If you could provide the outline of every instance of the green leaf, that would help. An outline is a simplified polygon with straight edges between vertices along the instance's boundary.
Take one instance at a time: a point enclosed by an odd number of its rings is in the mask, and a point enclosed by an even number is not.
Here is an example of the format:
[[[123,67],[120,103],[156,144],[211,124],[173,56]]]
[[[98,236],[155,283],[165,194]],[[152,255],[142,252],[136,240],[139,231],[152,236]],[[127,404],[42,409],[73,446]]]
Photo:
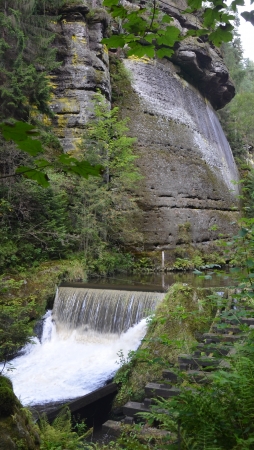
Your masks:
[[[71,166],[66,169],[68,170],[66,171],[75,173],[84,178],[88,178],[88,176],[100,176],[103,170],[103,166],[99,165],[92,166],[88,161],[76,161],[75,165]]]
[[[127,11],[121,4],[120,6],[116,6],[112,7],[111,12],[111,16],[115,18],[116,17],[122,18],[123,19],[127,17]]]
[[[227,31],[226,26],[227,28],[229,24],[228,24],[225,26],[220,25],[216,30],[209,35],[209,40],[213,42],[216,46],[220,46],[222,43],[223,42],[230,42],[233,38],[233,34],[231,31]]]
[[[30,138],[25,139],[27,140],[17,142],[17,146],[23,151],[31,155],[32,156],[36,156],[40,153],[43,152],[43,149],[40,141],[38,140],[34,140]]]
[[[220,20],[220,12],[215,8],[206,8],[204,14],[204,21],[203,23],[205,27],[209,27],[213,25],[215,22]]]
[[[165,14],[162,18],[161,23],[169,23],[173,21],[173,18],[172,17]]]
[[[9,141],[12,140],[16,143],[27,139],[28,138],[28,134],[26,133],[30,132],[35,129],[35,127],[27,123],[19,121],[18,121],[14,123],[1,123],[0,125],[0,129],[5,140]]]
[[[241,237],[245,237],[249,232],[249,230],[245,228],[241,228],[241,230],[239,232],[239,236]]]
[[[144,46],[137,42],[135,42],[129,44],[130,48],[127,54],[129,56],[133,55],[136,56],[140,57],[147,56],[151,58],[153,58],[155,53],[154,46],[150,45],[148,46]]]
[[[188,0],[187,2],[189,7],[195,10],[198,9],[200,9],[202,5],[202,0]]]
[[[128,20],[123,26],[124,30],[125,28],[127,32],[132,33],[139,35],[139,36],[143,34],[147,28],[147,22],[141,17],[139,17],[139,13],[141,13],[135,11],[128,15]]]
[[[169,26],[168,28],[167,26],[166,32],[164,36],[160,36],[157,40],[158,45],[164,45],[166,46],[173,47],[176,41],[180,39],[179,38],[180,31],[178,28]]]
[[[145,37],[145,40],[150,43],[157,38],[157,34],[153,33],[149,33],[151,34],[147,34]]]
[[[112,48],[124,47],[125,43],[125,42],[124,38],[120,35],[114,35],[108,38],[103,38],[101,42],[107,45],[107,47]]]
[[[204,29],[192,30],[192,29],[187,31],[186,36],[203,36],[209,33],[209,30],[208,29]]]
[[[163,47],[161,48],[156,51],[156,55],[160,58],[168,57],[170,58],[174,52],[174,50],[172,49],[167,48],[169,47]]]
[[[119,1],[120,0],[104,0],[103,2],[103,6],[112,7],[110,6],[118,5]]]
[[[49,183],[47,174],[44,173],[35,169],[31,169],[31,167],[24,166],[20,166],[16,171],[16,173],[21,174],[26,178],[29,179],[36,181],[37,183],[43,187],[48,187],[50,183]]]
[[[43,149],[40,140],[34,140],[28,135],[39,135],[38,131],[36,130],[34,126],[24,122],[18,121],[14,123],[0,123],[0,130],[3,136],[6,141],[10,141],[11,140],[15,142],[19,149],[26,152],[32,156],[36,156],[38,153],[43,152]]]
[[[233,0],[233,1],[230,6],[233,11],[236,12],[237,10],[237,6],[244,6],[245,2],[245,0]],[[251,4],[252,2],[254,0],[251,0]]]
[[[249,21],[253,26],[254,24],[254,11],[249,11],[251,12],[245,11],[242,14],[241,12],[241,16],[247,21]]]
[[[44,159],[36,159],[38,160],[34,160],[34,164],[35,163],[37,167],[42,168],[52,166],[49,162],[50,161],[48,161]]]

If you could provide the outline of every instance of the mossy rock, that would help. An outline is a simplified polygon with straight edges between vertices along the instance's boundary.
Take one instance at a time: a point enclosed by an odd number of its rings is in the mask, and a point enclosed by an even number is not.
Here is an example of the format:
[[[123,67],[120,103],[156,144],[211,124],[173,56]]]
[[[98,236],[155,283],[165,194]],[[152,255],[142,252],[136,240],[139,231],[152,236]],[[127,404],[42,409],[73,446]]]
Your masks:
[[[5,417],[10,415],[13,414],[15,405],[16,405],[17,401],[16,397],[11,387],[3,386],[1,387],[0,388],[0,417]]]
[[[5,387],[9,387],[7,388],[13,389],[12,381],[7,377],[4,376],[0,376],[0,388]]]

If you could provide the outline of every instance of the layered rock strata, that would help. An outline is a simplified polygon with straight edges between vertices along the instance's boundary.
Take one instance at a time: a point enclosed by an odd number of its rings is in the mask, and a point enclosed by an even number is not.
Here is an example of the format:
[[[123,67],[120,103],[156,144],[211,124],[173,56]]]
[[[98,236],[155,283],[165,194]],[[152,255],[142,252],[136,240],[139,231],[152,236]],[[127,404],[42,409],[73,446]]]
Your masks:
[[[233,230],[232,222],[236,221],[236,214],[238,188],[235,184],[238,179],[238,174],[231,150],[215,113],[209,102],[204,99],[197,90],[177,75],[172,63],[151,61],[146,63],[136,60],[126,60],[125,64],[132,75],[132,87],[125,103],[125,114],[131,118],[130,123],[131,134],[138,138],[137,149],[139,156],[138,165],[144,177],[142,191],[139,201],[144,213],[144,250],[159,250],[172,248],[183,243],[182,231],[184,227],[189,233],[190,241],[195,243],[213,240],[221,233],[228,236]]]
[[[231,151],[213,108],[219,108],[226,104],[234,95],[234,88],[229,78],[228,72],[218,51],[199,39],[190,38],[178,44],[173,61],[125,60],[126,67],[130,73],[131,83],[122,108],[122,115],[131,117],[130,124],[131,134],[138,138],[136,151],[139,157],[138,162],[143,178],[139,199],[139,204],[144,212],[142,220],[138,219],[134,225],[137,230],[143,233],[144,238],[142,243],[132,242],[133,247],[140,250],[156,250],[171,249],[185,242],[181,229],[188,230],[189,241],[195,243],[208,242],[217,238],[222,233],[226,236],[233,232],[237,205],[236,199],[238,174]],[[52,85],[55,89],[51,107],[55,114],[53,124],[65,151],[75,151],[81,141],[84,125],[92,116],[92,97],[98,88],[110,102],[111,93],[108,54],[100,41],[104,34],[108,23],[108,17],[102,9],[90,9],[83,4],[75,7],[66,7],[60,23],[56,25],[58,54],[62,64],[52,77]],[[164,11],[174,16],[175,23],[184,34],[186,29],[199,26],[197,19],[187,14],[182,15],[180,10],[186,6],[185,0],[177,3],[172,1],[163,2]]]
[[[93,111],[93,106],[92,102],[94,93],[99,89],[109,101],[111,94],[109,68],[108,53],[105,47],[100,43],[104,32],[108,24],[108,17],[105,11],[99,8],[94,10],[88,14],[90,10],[87,5],[80,6],[66,7],[62,12],[62,17],[61,22],[55,25],[56,39],[56,45],[58,49],[58,57],[62,64],[54,73],[51,77],[53,92],[53,98],[51,104],[51,108],[55,115],[53,122],[54,129],[62,144],[65,151],[74,151],[80,143],[85,123],[92,117]]]

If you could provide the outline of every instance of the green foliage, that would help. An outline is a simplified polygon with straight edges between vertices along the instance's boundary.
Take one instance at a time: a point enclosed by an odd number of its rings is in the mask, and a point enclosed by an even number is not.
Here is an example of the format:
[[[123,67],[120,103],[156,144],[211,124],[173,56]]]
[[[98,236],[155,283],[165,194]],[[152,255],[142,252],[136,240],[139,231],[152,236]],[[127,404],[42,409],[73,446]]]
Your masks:
[[[254,384],[253,379],[254,369],[253,360],[242,355],[241,346],[235,356],[228,359],[230,363],[230,370],[220,370],[213,373],[211,383],[203,386],[195,386],[195,389],[183,389],[180,396],[169,401],[163,399],[156,401],[157,405],[152,413],[142,414],[142,417],[147,419],[151,423],[155,420],[160,422],[163,429],[180,434],[180,444],[182,450],[192,449],[229,450],[235,449],[242,450],[250,448],[253,442],[253,405],[252,401]],[[253,346],[253,341],[248,343],[249,348]]]
[[[135,163],[132,147],[135,139],[127,137],[127,120],[119,120],[117,107],[111,111],[102,96],[96,94],[95,115],[94,120],[88,123],[81,148],[76,157],[65,154],[55,157],[48,156],[48,163],[39,154],[35,157],[17,151],[13,143],[0,140],[0,169],[3,174],[0,187],[0,236],[2,245],[0,251],[0,268],[33,265],[48,258],[55,259],[68,257],[72,251],[80,252],[84,270],[94,273],[108,274],[120,269],[126,270],[132,266],[132,256],[121,253],[120,248],[128,238],[129,242],[135,232],[131,226],[131,216],[139,211],[129,191],[140,178]],[[16,122],[15,125],[2,123],[2,130],[6,139],[14,139],[17,144],[24,143],[28,140],[35,142],[33,136],[37,136],[37,129],[23,122]],[[29,169],[23,174],[31,179],[24,181],[17,176],[13,178],[12,174],[22,171],[25,166]],[[98,175],[103,164],[104,170],[102,176],[87,180],[88,175]],[[57,143],[53,140],[53,151],[58,152]],[[46,139],[51,143],[51,136],[46,134]],[[53,183],[45,187],[49,178]],[[40,183],[44,188],[34,183],[33,179]],[[37,163],[36,170],[31,164]],[[57,175],[53,169],[58,169]]]
[[[72,431],[72,427],[70,410],[66,407],[65,407],[50,426],[46,416],[43,416],[40,420],[39,424],[40,432],[41,443],[40,450],[79,450],[90,450],[94,449],[94,445],[90,444],[84,443],[84,439],[89,435],[90,431],[85,431],[85,427],[80,425],[77,430],[84,433],[80,435],[78,432]]]
[[[70,212],[73,225],[79,232],[79,249],[83,254],[89,266],[93,265],[95,269],[103,273],[112,272],[118,264],[128,267],[132,261],[128,255],[124,258],[119,252],[119,248],[135,231],[131,226],[131,215],[138,210],[134,200],[128,190],[138,183],[140,177],[135,164],[135,157],[132,149],[135,139],[127,137],[127,120],[119,120],[117,107],[111,110],[101,95],[97,94],[95,98],[94,119],[87,124],[83,141],[80,148],[78,157],[85,158],[92,164],[102,164],[104,168],[103,177],[87,181],[83,180],[78,184],[71,180],[65,186],[71,197],[71,203]]]
[[[17,351],[28,342],[29,342],[33,332],[33,329],[31,323],[31,319],[33,316],[34,304],[31,298],[28,305],[28,299],[24,300],[17,298],[15,298],[10,300],[8,304],[4,304],[3,299],[0,304],[0,361],[4,363],[3,370],[7,361],[14,356]]]
[[[0,179],[20,174],[27,178],[35,181],[40,185],[44,187],[49,187],[49,171],[53,169],[66,173],[73,173],[81,177],[88,178],[88,176],[99,176],[102,170],[102,165],[92,165],[87,161],[83,160],[81,161],[68,154],[61,154],[52,162],[48,159],[42,158],[41,155],[44,151],[40,140],[31,138],[31,136],[37,136],[40,134],[36,128],[30,124],[19,121],[17,122],[0,123],[0,130],[3,136],[6,141],[13,141],[19,149],[27,153],[32,157],[40,157],[32,160],[32,167],[20,165],[13,174],[3,175]]]
[[[243,325],[242,329],[246,333],[243,342],[239,342],[226,358],[226,369],[222,364],[220,369],[211,373],[210,382],[204,385],[182,384],[180,396],[168,400],[160,399],[156,401],[156,406],[152,407],[152,412],[140,414],[142,418],[147,420],[148,424],[159,423],[161,428],[166,430],[170,433],[177,433],[179,441],[174,444],[167,443],[159,448],[179,448],[183,450],[202,449],[219,450],[244,450],[253,448],[253,437],[254,433],[253,422],[254,409],[252,400],[254,393],[254,350],[254,331]],[[210,300],[216,303],[222,311],[219,320],[224,319],[238,323],[241,318],[251,316],[254,304],[253,282],[254,272],[254,260],[253,219],[243,219],[242,227],[231,243],[236,248],[236,258],[242,265],[244,269],[234,269],[234,275],[237,281],[237,289],[233,296],[238,309],[227,310],[228,299],[223,299],[217,295],[209,296]],[[222,329],[227,326],[227,322],[216,325]],[[184,311],[175,312],[179,317],[183,317]]]
[[[0,417],[5,417],[10,415],[14,412],[14,408],[17,403],[17,399],[11,387],[5,386],[0,386]]]
[[[223,56],[235,85],[237,93],[233,100],[219,112],[221,122],[235,157],[239,159],[246,159],[248,156],[248,151],[251,151],[254,146],[254,139],[253,130],[254,126],[253,117],[249,112],[253,108],[254,96],[253,70],[254,64],[252,61],[243,59],[243,52],[241,44],[241,41],[236,29],[234,39],[232,43],[223,45]]]
[[[147,333],[137,352],[131,352],[126,359],[119,352],[121,369],[117,372],[115,379],[121,386],[115,400],[115,405],[122,406],[127,400],[141,401],[145,394],[144,389],[146,382],[162,378],[162,369],[168,366],[169,360],[171,364],[176,363],[178,355],[182,352],[188,352],[195,342],[195,335],[205,330],[212,319],[213,307],[211,300],[203,298],[208,292],[200,289],[195,289],[187,285],[177,283],[170,287],[168,292],[158,306],[153,317],[149,320]]]
[[[175,43],[189,36],[203,37],[210,40],[214,45],[219,46],[224,42],[228,42],[232,40],[233,36],[232,32],[234,28],[231,22],[235,19],[235,14],[237,11],[237,6],[245,4],[243,0],[232,0],[229,6],[222,0],[213,0],[208,4],[200,0],[188,0],[188,9],[182,12],[195,14],[201,11],[202,15],[202,27],[198,26],[194,29],[189,30],[185,35],[182,35],[177,27],[167,24],[173,21],[173,17],[162,13],[154,0],[151,7],[142,5],[142,8],[135,4],[131,7],[118,2],[118,0],[104,0],[103,5],[108,8],[113,18],[120,20],[122,29],[121,33],[103,39],[103,41],[109,48],[114,47],[114,48],[128,46],[127,55],[141,57],[145,56],[152,58],[156,55],[160,58],[166,57],[170,58],[174,52]],[[252,13],[243,12],[242,15],[245,19],[251,21],[253,20]]]
[[[4,376],[0,375],[0,387],[2,388],[9,387],[7,388],[12,389],[12,383],[10,379]]]
[[[1,66],[0,85],[0,119],[11,117],[28,119],[31,111],[34,108],[44,113],[51,114],[48,104],[50,96],[50,87],[46,76],[47,72],[59,66],[55,61],[56,50],[51,45],[54,35],[49,27],[50,18],[39,12],[38,7],[40,3],[38,0],[25,0],[21,2],[11,0],[7,2],[3,1],[0,2],[0,26],[2,33],[0,40],[0,62]]]

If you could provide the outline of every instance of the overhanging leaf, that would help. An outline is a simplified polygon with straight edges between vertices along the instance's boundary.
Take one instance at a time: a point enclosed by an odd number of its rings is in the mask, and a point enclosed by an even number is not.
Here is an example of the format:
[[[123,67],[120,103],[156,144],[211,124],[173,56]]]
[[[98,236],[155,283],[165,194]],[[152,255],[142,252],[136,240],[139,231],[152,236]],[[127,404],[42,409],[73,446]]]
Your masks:
[[[186,36],[195,36],[199,37],[200,36],[204,36],[208,34],[209,32],[209,30],[207,29],[202,29],[194,30],[192,29],[187,31]]]
[[[213,42],[216,46],[220,46],[222,43],[223,42],[230,42],[233,38],[233,33],[230,31],[225,30],[225,26],[224,28],[221,24],[216,30],[209,35],[209,40]]]
[[[130,48],[127,54],[129,56],[136,56],[140,58],[144,56],[153,57],[154,57],[154,46],[150,45],[148,45],[144,46],[137,42],[134,42],[129,44]]]
[[[203,23],[205,27],[209,27],[213,25],[215,22],[220,20],[220,12],[215,8],[206,8],[204,14],[204,21]]]
[[[119,6],[113,6],[111,9],[111,16],[115,18],[115,17],[122,18],[122,19],[126,18],[127,14],[127,10],[121,5]]]
[[[247,21],[249,21],[253,26],[254,24],[254,11],[249,11],[251,12],[245,11],[242,14],[241,12],[241,16]]]
[[[202,5],[202,0],[188,0],[187,2],[189,7],[193,9],[193,10],[200,9]]]
[[[14,123],[0,123],[0,130],[3,136],[6,141],[10,141],[11,140],[15,142],[19,149],[26,152],[32,156],[35,156],[44,150],[43,149],[40,140],[33,140],[29,135],[38,135],[39,133],[34,126],[24,122],[18,121]]]
[[[35,169],[25,166],[20,166],[16,171],[16,173],[23,175],[25,178],[33,180],[43,187],[48,187],[50,184],[48,180],[49,180],[47,174],[44,173]]]
[[[110,6],[118,5],[119,1],[120,0],[104,0],[103,2],[103,6],[112,7]]]
[[[27,140],[17,142],[17,146],[23,151],[31,155],[32,156],[36,156],[40,153],[43,152],[43,149],[40,141],[38,140],[34,140],[30,138],[25,139]]]
[[[108,38],[103,38],[101,42],[104,44],[106,44],[110,49],[110,47],[115,48],[122,47],[120,48],[124,47],[125,43],[125,42],[124,38],[120,35],[114,35]]]
[[[35,127],[27,123],[19,121],[16,122],[12,124],[10,123],[1,123],[0,125],[0,129],[5,140],[9,141],[12,140],[16,143],[27,139],[28,135],[27,133],[30,132],[35,129]]]
[[[230,6],[231,6],[231,8],[235,13],[237,10],[237,6],[244,6],[245,0],[233,0],[233,1]],[[253,1],[254,0],[251,0],[251,4]]]
[[[87,178],[89,177],[87,176],[100,176],[103,170],[103,166],[99,165],[92,166],[88,161],[76,161],[76,164],[67,168],[63,170],[65,170],[69,172],[75,173],[82,177]]]
[[[172,17],[165,14],[162,18],[161,22],[164,23],[169,23],[173,21],[173,18]]]
[[[159,37],[157,40],[158,45],[163,45],[171,47],[173,47],[176,41],[179,40],[180,31],[178,28],[169,26],[169,28],[168,26],[164,35]]]
[[[174,50],[167,47],[163,47],[161,48],[156,51],[156,55],[160,58],[168,57],[170,58],[174,52]]]

